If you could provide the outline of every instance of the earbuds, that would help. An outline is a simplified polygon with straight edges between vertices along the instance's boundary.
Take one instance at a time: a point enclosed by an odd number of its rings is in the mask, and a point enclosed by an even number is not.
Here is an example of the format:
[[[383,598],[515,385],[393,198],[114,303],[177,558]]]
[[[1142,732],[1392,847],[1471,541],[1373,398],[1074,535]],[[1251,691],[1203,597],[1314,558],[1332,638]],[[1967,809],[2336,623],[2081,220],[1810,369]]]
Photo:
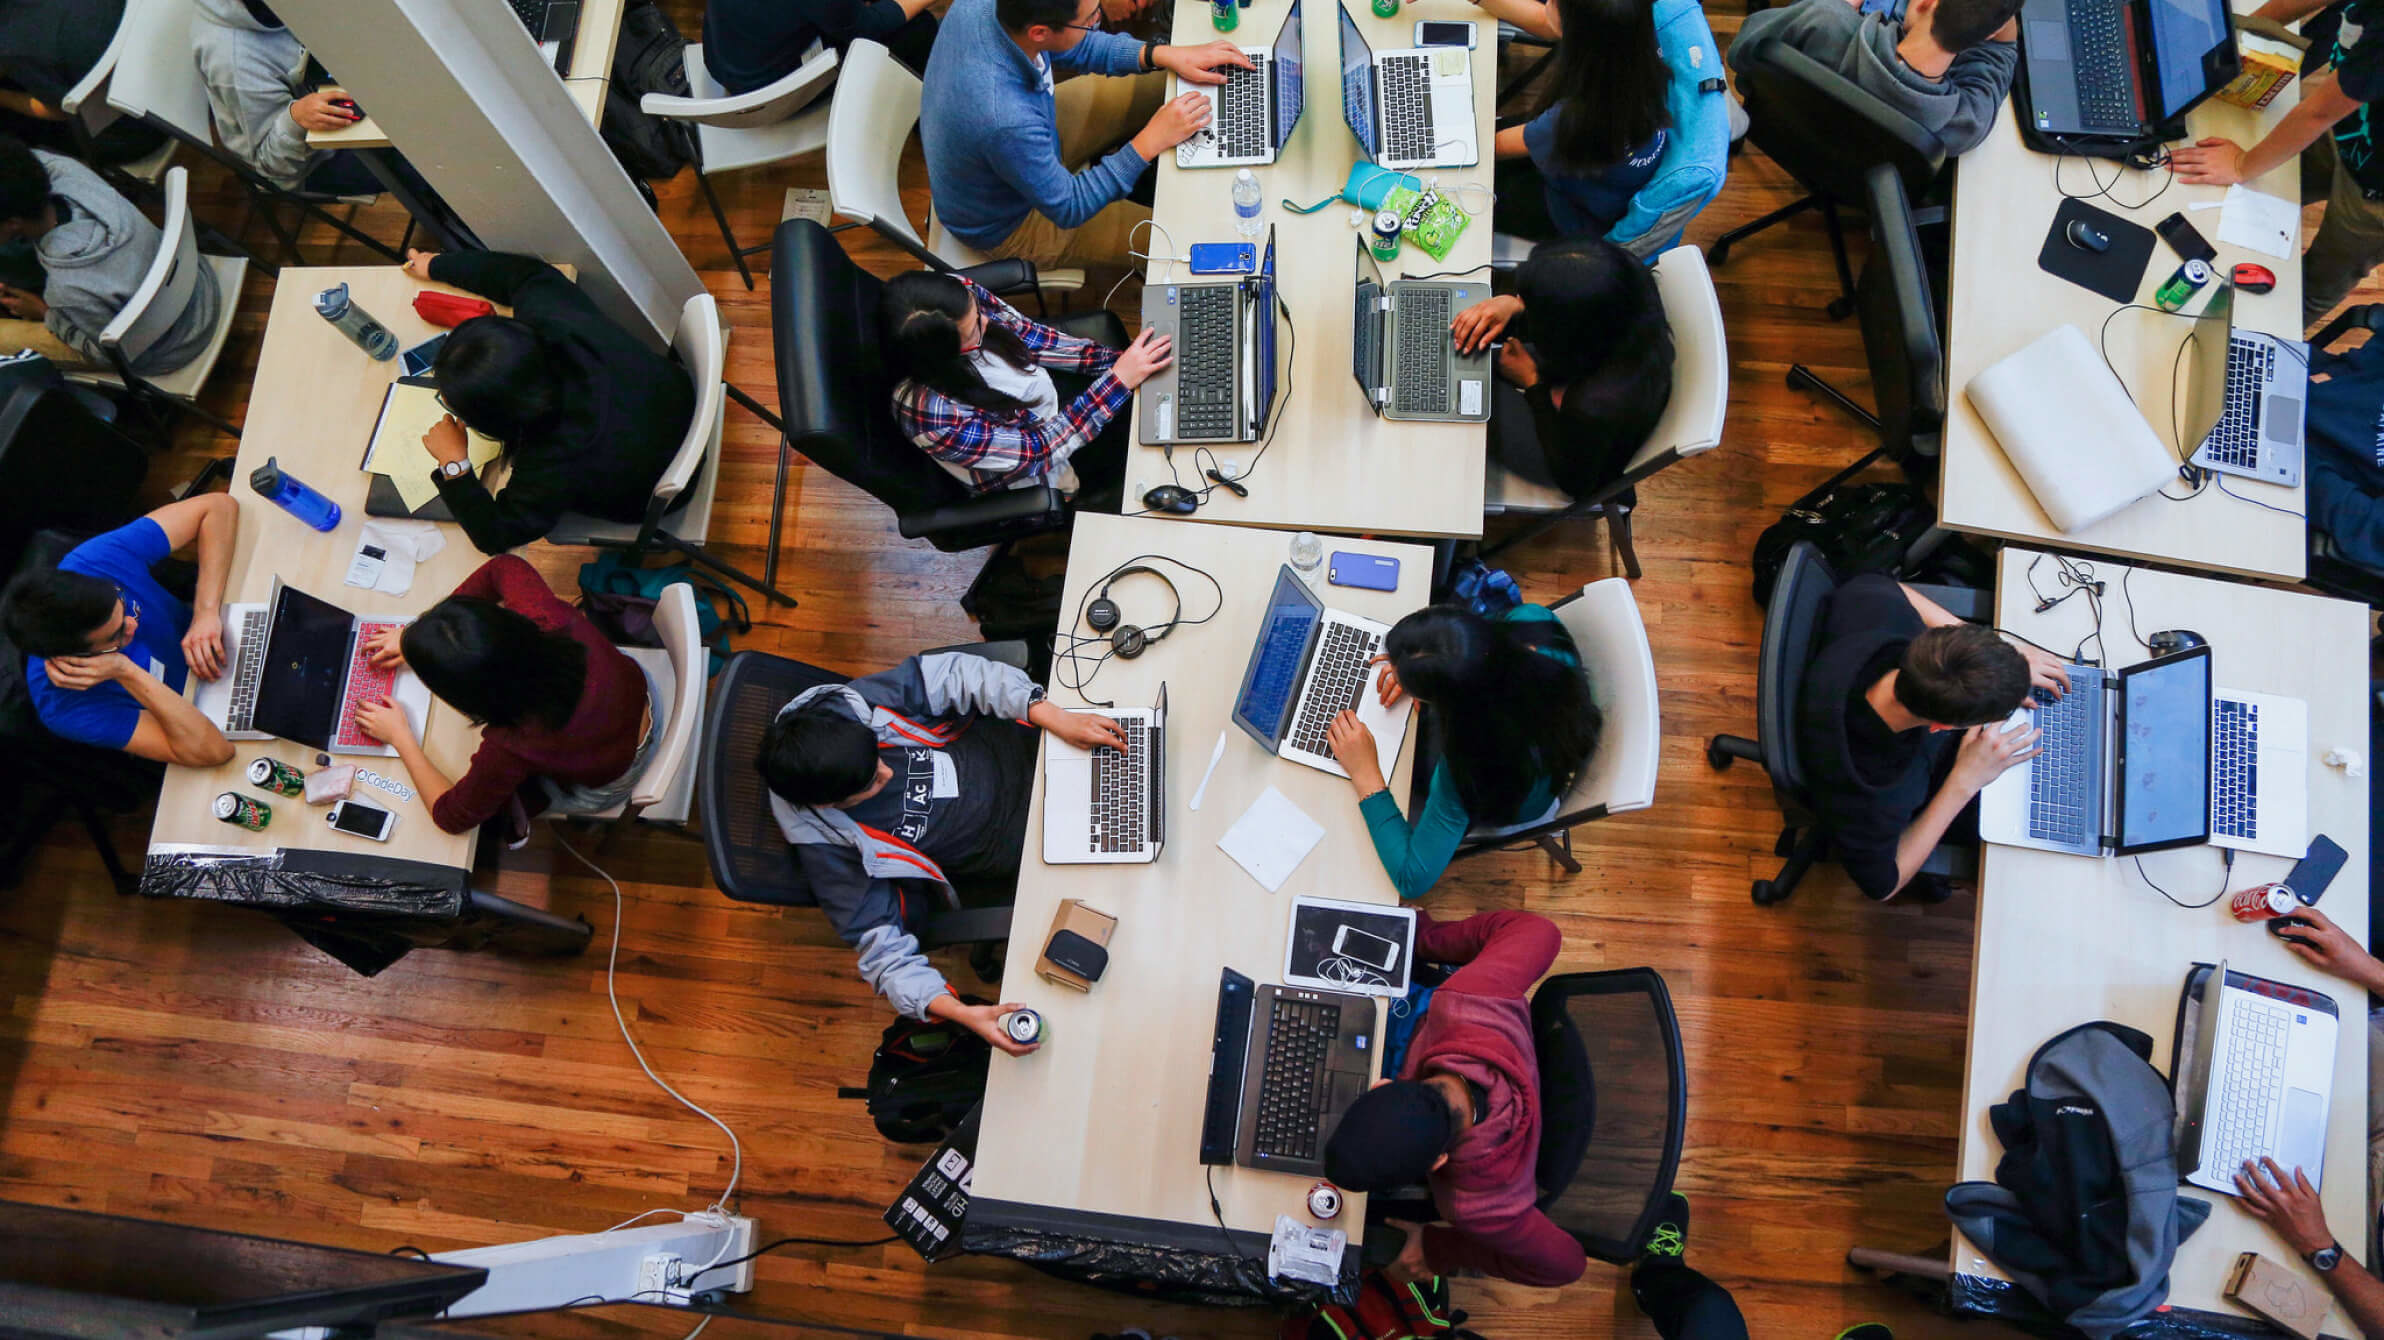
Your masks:
[[[1085,623],[1097,633],[1108,634],[1113,651],[1121,659],[1135,659],[1157,642],[1164,639],[1181,621],[1182,605],[1180,592],[1170,578],[1152,567],[1133,564],[1117,570],[1104,580],[1095,597],[1085,609]],[[1138,573],[1152,575],[1167,586],[1175,606],[1168,621],[1149,629],[1123,622],[1123,610],[1109,594],[1111,587],[1124,578]]]

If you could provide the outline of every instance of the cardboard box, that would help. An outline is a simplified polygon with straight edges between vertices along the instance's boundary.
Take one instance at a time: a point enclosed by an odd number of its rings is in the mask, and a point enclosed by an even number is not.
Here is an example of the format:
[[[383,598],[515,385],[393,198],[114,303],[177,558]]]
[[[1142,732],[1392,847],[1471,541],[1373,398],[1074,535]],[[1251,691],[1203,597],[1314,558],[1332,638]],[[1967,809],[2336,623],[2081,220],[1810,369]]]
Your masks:
[[[2241,1254],[2230,1271],[2222,1296],[2303,1340],[2317,1340],[2332,1303],[2325,1288],[2298,1268],[2289,1268],[2248,1251]],[[2357,1268],[2355,1259],[2345,1256],[2345,1266]]]
[[[1039,955],[1035,968],[1037,975],[1053,984],[1081,992],[1089,992],[1092,985],[1090,981],[1056,964],[1049,958],[1047,950],[1050,939],[1063,929],[1072,931],[1097,945],[1107,947],[1117,924],[1115,917],[1087,906],[1077,899],[1065,899],[1058,904],[1050,931],[1046,936],[1046,952]]]
[[[2252,110],[2268,107],[2280,90],[2298,76],[2303,53],[2308,49],[2308,42],[2282,25],[2268,20],[2238,17],[2236,37],[2242,67],[2238,77],[2213,95],[2216,99]]]

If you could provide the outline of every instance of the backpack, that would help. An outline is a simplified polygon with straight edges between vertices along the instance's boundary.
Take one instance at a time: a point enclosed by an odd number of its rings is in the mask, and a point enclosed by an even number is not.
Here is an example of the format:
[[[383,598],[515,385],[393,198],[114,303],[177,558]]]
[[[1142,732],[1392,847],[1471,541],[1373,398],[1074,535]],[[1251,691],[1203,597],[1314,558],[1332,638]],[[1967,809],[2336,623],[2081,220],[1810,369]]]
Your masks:
[[[1905,482],[1844,483],[1837,477],[1794,503],[1758,537],[1752,556],[1754,598],[1764,606],[1789,551],[1799,542],[1810,541],[1817,546],[1841,580],[1870,571],[1903,574],[1906,557],[1914,542],[1935,524],[1935,510],[1917,487]]]
[[[691,93],[685,69],[686,40],[659,7],[649,1],[631,6],[623,15],[600,124],[601,137],[634,180],[668,180],[699,157],[692,128],[684,123],[665,120],[645,113],[639,103],[646,92],[686,97]]]
[[[1060,627],[1064,574],[1035,577],[1015,554],[1004,551],[991,560],[978,580],[968,611],[978,624],[981,638],[990,642],[1023,640],[1029,648],[1029,676],[1039,683],[1050,682],[1054,637]]]
[[[1448,594],[1455,602],[1465,605],[1480,617],[1494,620],[1504,613],[1521,605],[1523,600],[1518,584],[1512,576],[1503,570],[1490,568],[1480,558],[1471,558],[1457,564],[1448,575]]]
[[[863,1088],[839,1087],[838,1097],[864,1100],[880,1136],[897,1144],[930,1144],[943,1142],[983,1097],[992,1047],[981,1037],[960,1023],[937,1019],[920,1020],[901,1016],[884,1029]],[[983,1004],[974,997],[962,996],[963,1004]]]
[[[1437,1276],[1423,1284],[1395,1285],[1377,1268],[1362,1274],[1355,1301],[1346,1306],[1326,1302],[1287,1317],[1279,1332],[1281,1340],[1428,1340],[1441,1336],[1449,1340],[1481,1340],[1477,1333],[1463,1326],[1468,1314],[1451,1306],[1448,1280]]]
[[[699,636],[710,651],[709,675],[717,673],[731,649],[730,629],[741,635],[752,631],[748,602],[732,588],[686,561],[651,569],[631,565],[622,551],[608,551],[581,567],[577,578],[582,594],[578,607],[616,644],[652,647],[663,645],[652,616],[665,587],[682,582],[689,584],[697,598]],[[714,599],[724,600],[731,614],[725,619],[715,608]]]

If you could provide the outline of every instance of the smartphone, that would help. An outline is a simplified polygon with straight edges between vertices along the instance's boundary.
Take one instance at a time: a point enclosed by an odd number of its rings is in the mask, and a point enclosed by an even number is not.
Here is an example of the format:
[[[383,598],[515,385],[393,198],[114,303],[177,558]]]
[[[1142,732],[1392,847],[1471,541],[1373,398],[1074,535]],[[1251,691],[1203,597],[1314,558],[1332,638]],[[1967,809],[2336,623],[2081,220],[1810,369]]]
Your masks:
[[[1400,954],[1401,945],[1397,942],[1353,926],[1343,925],[1338,927],[1333,945],[1333,953],[1384,972],[1392,970]]]
[[[2313,836],[2306,854],[2293,868],[2282,882],[2304,906],[2315,905],[2347,860],[2345,851],[2325,834]]]
[[[1394,557],[1336,551],[1331,554],[1327,577],[1329,584],[1387,592],[1396,590],[1399,576],[1399,561]]]
[[[2164,242],[2185,261],[2199,260],[2208,263],[2218,254],[2208,241],[2195,229],[2182,212],[2174,212],[2155,226],[2155,230]]]
[[[394,824],[394,815],[390,812],[352,799],[333,804],[327,816],[327,821],[338,831],[376,841],[387,841]]]
[[[1440,21],[1418,21],[1415,26],[1414,45],[1418,47],[1460,47],[1471,50],[1476,44],[1475,24],[1468,22]]]
[[[1254,273],[1256,266],[1256,247],[1250,243],[1193,243],[1189,252],[1188,267],[1192,274]]]
[[[442,332],[404,351],[402,355],[404,375],[408,377],[428,376],[432,371],[438,354],[448,337],[448,333]]]

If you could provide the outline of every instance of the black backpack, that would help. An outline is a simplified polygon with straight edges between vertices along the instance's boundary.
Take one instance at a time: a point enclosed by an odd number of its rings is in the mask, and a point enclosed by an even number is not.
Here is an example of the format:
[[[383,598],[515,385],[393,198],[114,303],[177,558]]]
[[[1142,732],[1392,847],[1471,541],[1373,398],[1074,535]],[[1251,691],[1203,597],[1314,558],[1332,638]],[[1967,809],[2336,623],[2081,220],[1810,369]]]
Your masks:
[[[902,1016],[886,1027],[872,1061],[865,1088],[840,1087],[839,1097],[863,1099],[878,1131],[888,1141],[905,1144],[930,1144],[943,1142],[983,1097],[992,1048],[985,1040],[961,1024],[939,1019],[917,1020]],[[964,1004],[984,1004],[972,997],[962,997]]]
[[[1903,481],[1829,485],[1800,499],[1758,537],[1752,556],[1754,595],[1758,604],[1765,604],[1788,553],[1798,542],[1814,542],[1841,580],[1872,571],[1902,574],[1908,549],[1935,523],[1935,511],[1917,488]]]
[[[684,64],[687,41],[658,6],[649,1],[631,6],[623,15],[601,122],[601,135],[633,179],[666,181],[698,158],[692,127],[646,114],[638,104],[646,92],[686,97],[691,93]]]

